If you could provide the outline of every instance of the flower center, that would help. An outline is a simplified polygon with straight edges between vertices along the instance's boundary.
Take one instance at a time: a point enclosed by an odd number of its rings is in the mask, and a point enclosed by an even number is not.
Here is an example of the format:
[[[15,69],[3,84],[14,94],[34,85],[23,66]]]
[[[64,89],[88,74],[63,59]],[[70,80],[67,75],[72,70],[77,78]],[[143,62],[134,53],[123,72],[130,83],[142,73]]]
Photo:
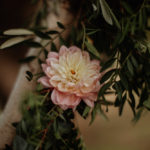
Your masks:
[[[70,70],[70,72],[74,75],[77,73],[73,70]]]

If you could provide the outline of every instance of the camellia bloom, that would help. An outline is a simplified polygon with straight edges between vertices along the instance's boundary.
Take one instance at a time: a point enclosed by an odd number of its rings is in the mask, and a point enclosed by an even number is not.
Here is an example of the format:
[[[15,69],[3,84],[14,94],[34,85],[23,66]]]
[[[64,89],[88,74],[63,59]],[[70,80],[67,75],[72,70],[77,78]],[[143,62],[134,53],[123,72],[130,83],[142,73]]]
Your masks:
[[[71,108],[75,109],[76,107],[80,102],[82,99],[88,106],[93,107],[94,103],[97,99],[98,91],[100,90],[101,86],[99,81],[102,75],[100,72],[101,67],[100,66],[100,62],[97,60],[90,60],[90,57],[88,52],[84,51],[75,46],[68,48],[64,46],[63,45],[60,49],[59,53],[54,52],[50,52],[47,59],[46,60],[46,64],[42,64],[42,66],[43,70],[46,75],[46,76],[39,78],[38,82],[39,82],[43,85],[48,88],[52,88],[53,90],[51,95],[51,99],[54,104],[59,105],[62,109],[66,109]]]

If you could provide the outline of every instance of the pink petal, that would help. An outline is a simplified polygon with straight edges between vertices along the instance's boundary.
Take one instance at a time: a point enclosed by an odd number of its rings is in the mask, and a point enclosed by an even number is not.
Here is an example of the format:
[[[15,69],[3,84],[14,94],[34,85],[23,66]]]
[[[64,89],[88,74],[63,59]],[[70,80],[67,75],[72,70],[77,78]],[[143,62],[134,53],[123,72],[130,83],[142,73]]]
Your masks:
[[[69,49],[65,46],[64,45],[60,47],[59,55],[61,56],[65,54],[63,53],[66,53]]]
[[[100,61],[95,59],[96,60],[92,60],[91,63],[99,67],[100,67]]]
[[[47,64],[41,64],[42,70],[45,72],[48,66]]]
[[[60,92],[55,89],[54,89],[52,93],[51,98],[53,103],[60,106],[61,108],[65,110],[69,108],[75,109],[76,107],[80,102],[81,98],[76,96],[72,94],[68,94]]]
[[[44,87],[48,88],[51,88],[52,87],[49,81],[49,78],[46,76],[44,76],[38,79],[39,84],[40,82]]]
[[[101,86],[99,81],[97,81],[95,85],[95,88],[91,91],[94,92],[98,92],[100,90]]]
[[[58,64],[58,58],[47,58],[46,61],[46,63],[50,66],[55,63]]]
[[[79,48],[75,46],[72,46],[68,49],[73,52],[80,51],[82,50],[80,49]]]
[[[54,58],[58,59],[59,57],[58,53],[54,52],[49,52],[48,54],[48,58]]]
[[[84,58],[85,58],[88,63],[90,61],[90,57],[88,52],[84,51],[82,53]]]
[[[93,108],[94,106],[94,102],[89,100],[90,99],[84,99],[84,101],[89,107]]]
[[[97,93],[90,93],[88,96],[88,97],[83,98],[83,101],[90,107],[94,107],[94,101],[98,100],[97,99]]]

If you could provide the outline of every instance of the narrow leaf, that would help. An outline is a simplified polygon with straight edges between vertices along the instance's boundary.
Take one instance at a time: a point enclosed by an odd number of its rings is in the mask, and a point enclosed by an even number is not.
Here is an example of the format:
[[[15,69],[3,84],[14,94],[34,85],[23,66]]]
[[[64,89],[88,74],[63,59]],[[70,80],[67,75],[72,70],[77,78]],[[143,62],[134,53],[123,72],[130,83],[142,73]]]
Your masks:
[[[39,37],[44,39],[48,39],[48,40],[52,38],[48,35],[48,34],[41,31],[37,31],[37,30],[33,32]]]
[[[49,34],[58,34],[59,32],[55,30],[51,30],[45,33]]]
[[[85,118],[87,117],[90,110],[90,107],[86,106],[83,112],[82,116]]]
[[[12,46],[22,42],[26,40],[28,38],[24,37],[15,37],[13,38],[12,38],[4,42],[0,47],[0,49],[4,49]]]
[[[100,90],[98,94],[98,97],[102,96],[107,89],[111,86],[111,82],[107,82],[109,83],[104,84],[102,88]]]
[[[26,71],[27,76],[25,77],[30,81],[31,81],[33,77],[33,75],[30,71]]]
[[[105,73],[106,74],[102,77],[101,82],[102,83],[103,83],[110,78],[112,74],[117,70],[115,69],[113,69],[109,71]]]
[[[116,58],[111,58],[113,59],[108,60],[103,66],[101,70],[101,72],[102,72],[113,65],[113,64],[116,60]]]
[[[109,7],[105,0],[100,0],[100,4],[103,16],[105,20],[108,24],[113,25],[113,23],[111,15],[109,8],[108,10]]]
[[[57,51],[56,45],[52,42],[51,47],[51,51]]]
[[[21,63],[28,63],[32,61],[37,57],[35,56],[31,56],[27,57],[19,61]]]
[[[62,29],[65,29],[64,25],[60,22],[57,22],[58,27]]]
[[[100,55],[96,48],[91,44],[90,43],[85,41],[85,44],[89,52],[90,52],[94,55],[100,59]]]
[[[119,29],[121,28],[120,24],[116,17],[109,6],[105,0],[100,0],[100,4],[102,11],[103,16],[105,20],[108,24],[113,25],[113,20],[114,22]]]
[[[134,56],[131,56],[131,60],[133,64],[136,68],[138,68],[138,64],[137,61]]]
[[[19,28],[21,29],[10,29],[3,32],[4,35],[32,35],[35,33],[29,30],[25,29],[21,28],[23,29]]]
[[[133,67],[129,59],[127,61],[127,65],[128,69],[132,76],[134,75],[134,72]]]
[[[25,43],[23,43],[30,47],[39,48],[43,46],[39,43],[34,41],[25,41]]]

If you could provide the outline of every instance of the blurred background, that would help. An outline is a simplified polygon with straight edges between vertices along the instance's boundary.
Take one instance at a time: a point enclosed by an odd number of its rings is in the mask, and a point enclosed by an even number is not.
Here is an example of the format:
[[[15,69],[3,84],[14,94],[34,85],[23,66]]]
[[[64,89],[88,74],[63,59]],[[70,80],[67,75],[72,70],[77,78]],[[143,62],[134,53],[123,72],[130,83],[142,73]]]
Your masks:
[[[111,107],[110,106],[109,111],[107,114],[109,118],[109,121],[104,120],[102,116],[97,116],[95,122],[89,127],[90,118],[84,120],[77,114],[76,121],[80,128],[81,132],[84,141],[87,146],[87,150],[150,150],[150,113],[146,113],[135,126],[131,121],[133,117],[132,113],[129,108],[127,104],[124,110],[122,117],[119,117],[117,108]],[[38,9],[38,2],[36,5],[30,2],[32,0],[0,0],[0,31],[12,28],[16,28],[25,27],[29,26],[34,19],[36,13]],[[23,58],[27,50],[23,47],[14,47],[0,52],[0,110],[2,111],[7,101],[10,92],[13,87],[20,65],[18,62],[21,58]],[[109,97],[112,98],[114,97]]]
[[[14,1],[8,0],[0,0],[0,32],[11,28],[15,28],[28,27],[32,23],[36,16],[39,5],[42,0],[39,0],[39,2],[35,4],[34,5],[34,0],[32,3],[32,0],[12,0]],[[3,50],[0,51],[0,109],[4,109],[3,108],[8,98],[10,92],[13,87],[20,65],[18,62],[19,62],[19,60],[23,58],[27,50],[26,48],[21,46],[18,46],[16,47]],[[2,42],[1,38],[0,40],[0,44]]]

